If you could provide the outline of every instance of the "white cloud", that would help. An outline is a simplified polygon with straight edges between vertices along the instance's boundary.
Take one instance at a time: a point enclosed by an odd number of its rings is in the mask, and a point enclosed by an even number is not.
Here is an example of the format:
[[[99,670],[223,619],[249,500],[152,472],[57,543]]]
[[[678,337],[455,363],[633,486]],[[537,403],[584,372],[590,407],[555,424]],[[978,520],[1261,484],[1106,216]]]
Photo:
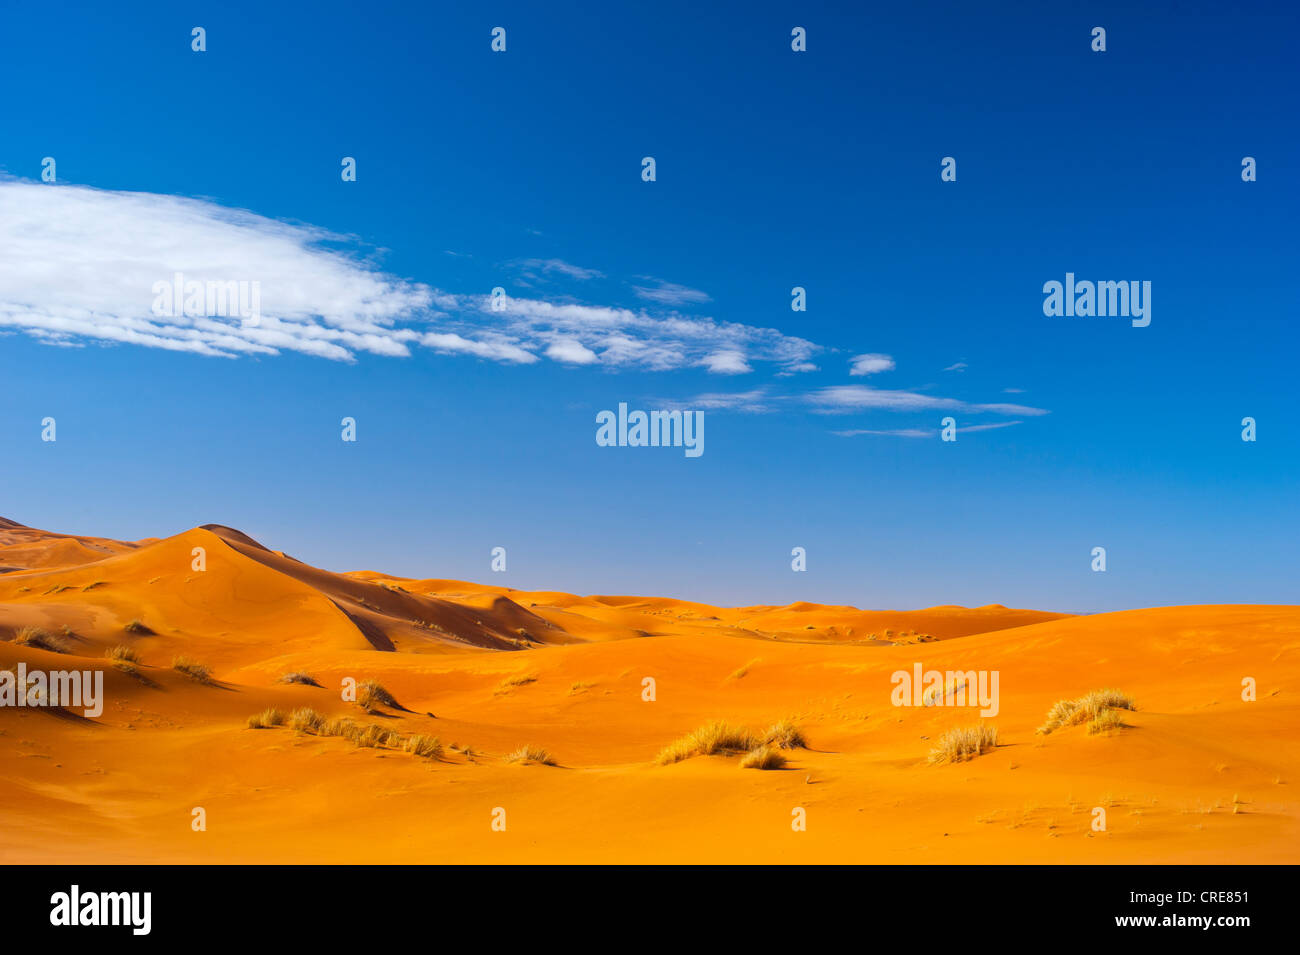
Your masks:
[[[547,357],[563,362],[580,365],[597,363],[599,359],[595,353],[574,339],[561,339],[553,342],[546,350]]]
[[[895,370],[895,361],[891,356],[883,354],[869,353],[856,356],[851,359],[850,376],[863,376]]]
[[[967,363],[959,361],[943,369],[946,372],[961,372],[967,369],[968,367]]]
[[[538,278],[538,273],[545,274],[558,273],[572,279],[583,281],[604,277],[603,273],[597,270],[577,266],[560,259],[528,259],[522,260],[517,264],[522,268],[525,275],[530,278]]]
[[[805,368],[821,347],[778,331],[703,317],[539,299],[505,299],[505,310],[493,310],[490,296],[456,294],[385,273],[356,253],[357,241],[312,226],[283,222],[199,199],[0,179],[0,323],[51,344],[78,345],[97,340],[215,356],[275,355],[288,350],[344,362],[362,353],[404,358],[416,347],[513,364],[534,363],[543,355],[562,364],[664,371],[702,366],[721,374],[744,373],[761,361],[785,370]],[[247,327],[237,318],[153,314],[154,284],[170,281],[179,270],[188,281],[260,283],[260,323]],[[602,274],[556,259],[526,260],[533,269],[586,281]],[[649,296],[661,302],[708,300],[704,293],[662,283]]]
[[[481,341],[469,340],[456,333],[428,333],[420,337],[420,343],[440,353],[453,354],[465,354],[507,363],[530,364],[538,361],[537,356],[508,341]]]
[[[750,373],[752,369],[741,352],[732,350],[727,350],[713,353],[704,357],[702,364],[711,372],[719,374],[741,374]]]
[[[974,425],[963,427],[959,427],[955,430],[962,433],[969,432],[976,432],[1000,429],[1021,424],[1020,420],[1012,421]]]
[[[804,396],[804,400],[816,406],[818,410],[828,413],[841,413],[866,410],[915,411],[941,410],[1030,416],[1048,414],[1046,410],[1019,405],[998,403],[988,404],[968,403],[960,400],[897,390],[879,389],[861,385],[842,385],[819,389]]]
[[[461,312],[477,310],[479,314],[464,318],[467,327],[482,327],[483,321],[491,321],[499,331],[519,341],[547,348],[558,341],[576,342],[594,353],[602,366],[611,368],[636,367],[654,371],[664,371],[701,366],[721,375],[750,372],[755,362],[768,362],[787,368],[799,365],[821,349],[813,343],[770,329],[675,313],[655,314],[626,308],[508,297],[494,310],[490,296],[461,298],[459,305]]]
[[[833,431],[832,434],[843,437],[851,437],[863,435],[904,437],[911,438],[920,438],[933,437],[939,433],[937,429],[905,428],[907,429],[888,429],[882,430],[860,429]],[[985,431],[1004,428],[1021,424],[1021,420],[961,427],[955,429],[960,433]]]
[[[48,341],[102,340],[217,356],[272,355],[286,349],[333,359],[347,359],[358,351],[404,356],[419,332],[398,324],[433,307],[434,293],[426,286],[393,278],[325,245],[346,240],[323,230],[280,222],[200,200],[0,179],[0,325],[22,329]],[[257,327],[243,327],[239,319],[153,315],[154,284],[171,281],[178,270],[187,280],[260,282],[262,319]]]
[[[642,277],[656,284],[652,287],[633,286],[635,293],[641,298],[664,305],[672,305],[697,304],[711,301],[711,297],[705,292],[674,283],[665,282],[648,277]]]
[[[726,410],[753,413],[765,413],[772,410],[769,401],[768,389],[764,387],[736,393],[709,393],[698,395],[688,401],[660,400],[659,404],[671,409],[693,410],[697,409],[712,410]]]
[[[855,430],[835,431],[831,434],[842,437],[851,437],[863,435],[886,436],[917,438],[931,437],[938,432],[934,429],[895,429],[883,430],[853,429]]]

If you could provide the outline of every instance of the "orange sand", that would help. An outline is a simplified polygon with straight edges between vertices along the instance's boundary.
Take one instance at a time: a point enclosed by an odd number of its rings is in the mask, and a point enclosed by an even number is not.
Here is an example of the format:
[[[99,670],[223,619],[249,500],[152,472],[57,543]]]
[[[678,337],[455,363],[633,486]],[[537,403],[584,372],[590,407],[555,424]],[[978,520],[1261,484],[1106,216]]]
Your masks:
[[[99,720],[42,709],[0,707],[0,860],[7,862],[1121,862],[1300,862],[1300,607],[1196,605],[1077,617],[991,606],[898,612],[824,606],[720,608],[668,599],[532,593],[464,582],[322,572],[218,525],[135,544],[37,531],[0,521],[0,640],[27,626],[70,631],[63,654],[0,642],[0,667],[24,661],[30,669],[104,668],[107,702]],[[890,674],[919,662],[927,669],[1000,671],[999,748],[966,763],[928,766],[926,754],[944,729],[978,723],[976,708],[892,706]],[[664,767],[653,762],[661,747],[714,718],[761,727],[787,716],[799,724],[811,748],[792,750],[784,771],[742,770],[738,756],[698,757]],[[278,729],[248,730],[244,720],[268,706],[304,707],[473,747],[474,757],[450,750],[436,760]],[[1096,737],[1080,726],[1034,735],[1054,701],[1112,685],[1137,698],[1126,729]],[[382,681],[403,707],[369,715],[339,697],[346,676]],[[121,643],[140,652],[146,682],[106,666],[104,651]],[[211,666],[220,684],[205,687],[169,667],[179,653]],[[559,766],[511,764],[502,757],[524,743],[549,749]],[[280,673],[307,670],[323,687],[278,684]],[[1095,806],[1107,806],[1107,832],[1090,830]],[[1242,678],[1257,680],[1257,702],[1241,700]],[[191,831],[191,808],[206,809],[207,830]],[[806,810],[807,830],[791,831],[794,808]],[[641,700],[644,677],[656,680],[656,701]],[[206,571],[191,569],[195,547],[206,549]],[[505,809],[506,831],[491,828],[496,808]],[[153,634],[123,630],[135,618]]]

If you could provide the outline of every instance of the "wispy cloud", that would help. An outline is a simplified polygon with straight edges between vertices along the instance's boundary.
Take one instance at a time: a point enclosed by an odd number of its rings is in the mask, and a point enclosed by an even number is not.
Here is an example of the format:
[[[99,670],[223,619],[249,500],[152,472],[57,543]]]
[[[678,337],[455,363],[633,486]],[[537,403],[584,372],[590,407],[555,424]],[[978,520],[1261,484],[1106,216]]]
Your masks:
[[[661,400],[657,403],[667,408],[694,409],[721,411],[734,411],[748,413],[767,413],[773,410],[769,390],[764,387],[736,393],[709,393],[698,395],[688,401],[670,400]]]
[[[830,433],[842,437],[852,437],[864,435],[879,436],[888,436],[912,438],[930,438],[940,433],[938,428],[907,428],[905,429],[885,429],[881,430],[865,429],[858,429],[835,431]],[[1014,421],[975,425],[955,428],[958,433],[978,432],[999,429],[1018,425],[1024,423],[1018,420]]]
[[[711,301],[711,297],[705,292],[675,283],[664,282],[647,276],[641,278],[655,284],[648,286],[633,285],[633,290],[639,297],[662,305],[679,306],[689,304],[699,304]]]
[[[417,348],[511,364],[531,364],[544,358],[569,366],[666,370],[699,368],[726,375],[745,374],[763,362],[780,371],[805,368],[821,347],[780,331],[698,316],[531,298],[507,298],[494,304],[490,295],[452,293],[381,271],[354,238],[307,225],[283,222],[204,200],[0,179],[0,323],[51,344],[121,343],[222,357],[269,356],[292,351],[345,362],[362,353],[403,358]],[[253,326],[234,318],[153,314],[154,283],[171,281],[176,271],[197,282],[259,282],[261,320]],[[524,260],[534,272],[584,281],[602,274],[558,259]],[[651,300],[708,300],[704,294],[662,282]]]
[[[549,349],[556,341],[577,342],[597,356],[599,365],[610,368],[636,367],[657,371],[702,367],[717,374],[743,374],[752,370],[755,362],[771,363],[782,369],[799,365],[822,349],[811,342],[770,329],[675,313],[659,314],[619,307],[554,302],[532,298],[508,298],[494,303],[490,296],[460,298],[461,320],[471,327],[480,327],[488,321],[513,340]],[[477,309],[478,315],[462,314]]]
[[[946,372],[960,372],[965,371],[968,367],[967,362],[959,361],[943,369]]]
[[[511,364],[530,364],[538,361],[538,356],[510,342],[503,340],[488,341],[467,339],[456,333],[429,332],[419,337],[419,343],[443,354],[462,354]]]
[[[864,435],[918,438],[933,437],[938,431],[934,429],[916,429],[889,429],[883,430],[857,429],[830,432],[841,437],[852,437]]]
[[[887,354],[868,353],[855,356],[850,361],[850,376],[863,376],[895,370],[895,360]]]
[[[533,258],[521,260],[514,264],[519,268],[523,276],[536,280],[539,276],[556,274],[578,281],[587,281],[604,277],[604,273],[597,270],[574,265],[558,258],[540,259]]]
[[[1048,410],[1007,403],[970,403],[965,401],[905,391],[874,388],[862,385],[842,385],[819,389],[804,395],[804,399],[822,413],[843,413],[872,410],[883,410],[905,412],[931,411],[936,410],[1033,416],[1048,414]]]
[[[1018,420],[1013,421],[982,424],[966,426],[959,426],[956,430],[960,433],[988,431],[1015,426],[1024,423]]]

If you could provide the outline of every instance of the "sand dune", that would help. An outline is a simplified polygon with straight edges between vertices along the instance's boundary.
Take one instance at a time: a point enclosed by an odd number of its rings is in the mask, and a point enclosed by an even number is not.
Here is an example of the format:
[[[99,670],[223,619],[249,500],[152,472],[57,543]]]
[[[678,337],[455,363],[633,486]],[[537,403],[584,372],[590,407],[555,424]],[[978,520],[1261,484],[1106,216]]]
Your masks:
[[[991,606],[894,612],[811,605],[721,608],[660,597],[594,597],[316,569],[217,524],[140,545],[40,532],[1,520],[0,620],[0,667],[104,669],[107,703],[97,719],[43,709],[0,707],[0,858],[9,861],[291,861],[1270,862],[1300,861],[1300,702],[1300,608],[1237,605],[1158,608],[1079,617]],[[933,766],[926,759],[943,731],[981,722],[976,707],[894,705],[892,674],[925,670],[998,672],[997,748],[966,762]],[[701,756],[659,766],[659,750],[713,719],[761,729],[787,717],[803,732],[809,747],[785,750],[786,768],[768,772],[740,768],[740,756]],[[437,759],[288,728],[249,729],[245,720],[268,707],[306,708],[411,735],[438,736],[445,747]],[[1134,697],[1121,729],[1091,734],[1083,724],[1035,734],[1056,701],[1113,685]],[[344,678],[379,680],[400,703],[367,712],[340,697]],[[134,674],[107,665],[107,648],[129,644],[142,659]],[[214,681],[203,684],[170,667],[179,654],[211,666]],[[64,653],[12,642],[23,627],[44,628]],[[526,743],[548,750],[558,765],[510,762],[506,756]],[[309,673],[320,686],[279,683],[289,670]],[[204,807],[208,829],[191,831],[193,808]],[[1245,678],[1256,681],[1256,700],[1242,700]],[[806,832],[790,828],[798,809],[806,813]],[[1092,829],[1096,808],[1105,809],[1106,830]],[[202,548],[207,569],[194,570],[195,548]]]

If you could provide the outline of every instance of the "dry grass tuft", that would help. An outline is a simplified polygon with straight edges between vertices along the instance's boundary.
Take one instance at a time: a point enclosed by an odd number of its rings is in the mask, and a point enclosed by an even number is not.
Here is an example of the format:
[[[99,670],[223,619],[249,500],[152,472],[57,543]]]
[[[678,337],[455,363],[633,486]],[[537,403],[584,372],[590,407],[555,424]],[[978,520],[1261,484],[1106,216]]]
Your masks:
[[[67,648],[62,641],[44,629],[29,626],[20,628],[16,633],[13,639],[15,645],[28,647],[58,653],[67,653]]]
[[[764,745],[749,751],[742,759],[740,767],[764,770],[773,770],[783,768],[786,764],[786,758],[778,748],[768,745]]]
[[[661,765],[667,765],[700,755],[731,755],[755,749],[761,742],[751,730],[741,727],[734,727],[722,721],[712,721],[666,747],[657,755],[656,762]]]
[[[344,735],[358,747],[371,748],[383,747],[392,744],[400,743],[401,739],[399,734],[378,725],[371,724],[361,727],[354,724],[350,732]]]
[[[355,731],[356,725],[354,721],[346,717],[334,717],[327,720],[317,728],[317,735],[324,736],[349,738]]]
[[[183,656],[177,656],[172,663],[173,668],[201,684],[210,685],[215,682],[209,667]]]
[[[401,708],[396,700],[388,690],[376,680],[367,680],[359,685],[358,704],[368,712],[374,711],[381,706],[397,709]]]
[[[750,668],[760,662],[760,659],[752,659],[728,675],[727,680],[732,681],[743,679],[749,672]]]
[[[537,681],[539,677],[535,674],[523,674],[505,678],[501,681],[495,693],[499,695],[509,692],[512,688],[529,684]]]
[[[555,766],[556,762],[549,752],[542,748],[530,745],[526,745],[505,756],[506,762],[528,764],[533,763],[550,766]]]
[[[115,664],[123,663],[126,664],[138,664],[142,662],[138,653],[132,648],[123,644],[119,644],[110,649],[105,652],[105,656]]]
[[[784,749],[807,748],[806,740],[802,733],[790,719],[783,719],[771,725],[764,733],[761,741],[763,745]]]
[[[1130,724],[1125,723],[1121,714],[1118,710],[1108,708],[1101,711],[1088,725],[1088,734],[1101,734],[1113,732],[1126,727]]]
[[[321,684],[312,676],[304,672],[298,671],[284,673],[279,679],[279,682],[289,684],[299,684],[319,687]]]
[[[327,720],[313,708],[296,708],[289,717],[289,726],[299,732],[320,734],[321,729]]]
[[[929,755],[928,760],[931,764],[943,764],[963,761],[985,753],[997,746],[997,732],[995,727],[979,724],[973,727],[950,729],[943,734]]]
[[[276,708],[272,707],[248,718],[247,723],[248,727],[254,729],[263,729],[283,725],[285,718],[283,712]]]
[[[417,756],[432,759],[441,757],[443,750],[443,746],[439,738],[420,734],[414,734],[405,740],[402,747],[405,752],[412,753]]]
[[[1091,691],[1076,699],[1065,699],[1057,701],[1049,711],[1045,723],[1035,731],[1039,734],[1047,735],[1059,728],[1091,721],[1095,722],[1107,712],[1120,709],[1132,711],[1136,709],[1133,698],[1119,690],[1109,688]],[[1126,726],[1120,719],[1109,724],[1110,729]],[[1089,730],[1096,733],[1100,730]]]
[[[124,626],[124,630],[128,632],[143,635],[152,635],[155,633],[139,619],[133,619]]]

